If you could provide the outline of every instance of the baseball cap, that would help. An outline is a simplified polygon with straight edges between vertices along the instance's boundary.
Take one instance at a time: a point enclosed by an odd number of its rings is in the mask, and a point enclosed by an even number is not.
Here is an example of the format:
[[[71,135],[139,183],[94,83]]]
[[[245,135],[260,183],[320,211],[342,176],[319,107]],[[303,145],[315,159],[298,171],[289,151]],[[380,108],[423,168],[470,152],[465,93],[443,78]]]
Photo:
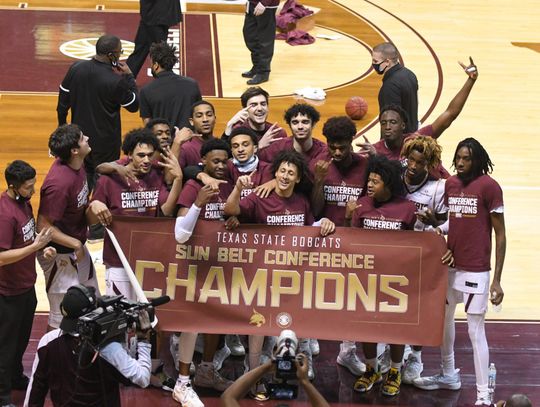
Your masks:
[[[63,298],[60,308],[63,318],[60,325],[61,329],[66,332],[76,332],[78,318],[95,309],[96,307],[96,301],[95,288],[90,286],[78,285],[69,288]]]

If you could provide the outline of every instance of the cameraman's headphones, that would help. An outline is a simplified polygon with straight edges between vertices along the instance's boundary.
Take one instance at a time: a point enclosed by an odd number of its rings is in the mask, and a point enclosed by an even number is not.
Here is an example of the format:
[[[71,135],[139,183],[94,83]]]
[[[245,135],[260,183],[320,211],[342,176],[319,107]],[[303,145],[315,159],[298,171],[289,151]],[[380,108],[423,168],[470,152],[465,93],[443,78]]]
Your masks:
[[[91,290],[87,287],[81,284],[71,286],[68,290],[76,290],[82,293],[89,303],[86,307],[81,310],[83,315],[90,311],[94,310],[96,306],[97,302],[97,298],[95,294],[95,289]],[[66,316],[66,313],[61,303],[60,307],[62,315]]]

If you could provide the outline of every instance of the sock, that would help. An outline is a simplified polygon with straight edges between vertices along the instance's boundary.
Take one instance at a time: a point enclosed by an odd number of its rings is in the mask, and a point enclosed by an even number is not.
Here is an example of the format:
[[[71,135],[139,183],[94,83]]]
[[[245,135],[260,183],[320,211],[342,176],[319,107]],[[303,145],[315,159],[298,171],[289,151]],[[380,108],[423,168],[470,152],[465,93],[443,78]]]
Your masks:
[[[450,353],[452,354],[442,356],[442,365],[443,375],[447,376],[451,376],[455,374],[456,373],[455,364],[454,353]]]
[[[402,363],[400,362],[395,362],[391,361],[391,368],[396,369],[399,371],[400,371]]]
[[[411,355],[415,357],[418,361],[420,363],[422,363],[422,359],[421,356],[422,352],[421,350],[417,351],[413,349],[411,351]]]
[[[377,372],[378,370],[378,362],[377,358],[373,358],[375,359],[367,359],[365,360],[366,364],[370,366]]]

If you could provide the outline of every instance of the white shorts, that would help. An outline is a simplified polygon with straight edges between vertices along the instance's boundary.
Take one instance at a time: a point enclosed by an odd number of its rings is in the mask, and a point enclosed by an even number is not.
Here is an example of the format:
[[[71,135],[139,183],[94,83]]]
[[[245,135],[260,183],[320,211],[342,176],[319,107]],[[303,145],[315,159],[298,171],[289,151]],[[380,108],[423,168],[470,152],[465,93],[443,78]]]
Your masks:
[[[465,312],[471,314],[482,314],[486,313],[488,308],[490,275],[490,271],[478,272],[468,272],[453,268],[449,268],[448,277],[449,278],[447,294],[447,299],[448,303],[454,305],[460,303],[465,303]]]
[[[59,327],[62,316],[60,309],[60,304],[64,295],[71,286],[79,284],[83,284],[87,286],[93,286],[96,290],[96,295],[100,295],[96,274],[89,251],[84,246],[85,256],[79,263],[76,263],[74,253],[61,254],[57,254],[54,258],[50,259],[43,257],[43,251],[38,251],[37,260],[44,272],[46,286],[46,290],[50,306],[49,315],[49,325],[55,328]]]
[[[117,295],[122,295],[127,299],[136,301],[137,297],[135,292],[129,279],[124,268],[110,267],[106,269],[106,273],[105,277],[106,285],[106,295],[116,296]]]

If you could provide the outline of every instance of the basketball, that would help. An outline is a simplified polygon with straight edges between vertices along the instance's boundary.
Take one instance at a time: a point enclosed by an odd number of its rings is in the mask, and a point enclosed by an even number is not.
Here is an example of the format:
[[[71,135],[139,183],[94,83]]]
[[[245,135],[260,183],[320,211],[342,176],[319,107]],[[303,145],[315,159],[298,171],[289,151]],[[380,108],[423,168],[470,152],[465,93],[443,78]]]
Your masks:
[[[364,117],[368,110],[368,105],[366,101],[363,97],[357,96],[353,96],[346,102],[345,109],[347,115],[353,120],[359,120]]]

